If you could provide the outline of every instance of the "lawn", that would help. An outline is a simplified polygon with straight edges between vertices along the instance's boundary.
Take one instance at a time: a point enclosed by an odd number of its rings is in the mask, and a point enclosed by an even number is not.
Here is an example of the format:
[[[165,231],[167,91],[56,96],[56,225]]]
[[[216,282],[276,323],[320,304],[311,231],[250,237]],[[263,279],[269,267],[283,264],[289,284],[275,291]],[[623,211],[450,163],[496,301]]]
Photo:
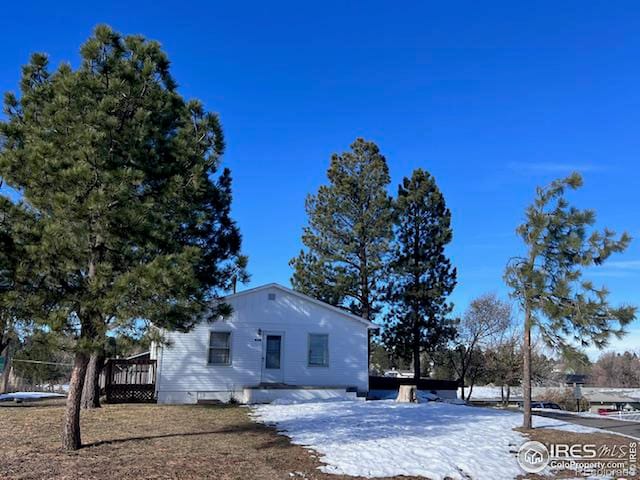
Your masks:
[[[18,404],[0,404],[0,479],[194,479],[199,478],[236,479],[330,479],[353,478],[340,475],[338,445],[342,445],[350,465],[359,463],[375,470],[383,461],[390,475],[415,474],[410,471],[401,472],[402,459],[407,458],[423,467],[443,468],[441,452],[449,456],[458,469],[452,471],[451,478],[465,478],[463,469],[472,469],[476,456],[469,452],[466,459],[462,446],[485,441],[477,448],[500,446],[508,438],[526,438],[516,431],[504,431],[504,421],[487,431],[492,414],[481,409],[459,410],[463,412],[477,410],[480,416],[462,423],[460,416],[444,418],[444,425],[450,425],[443,430],[443,411],[430,410],[431,405],[395,407],[384,402],[319,404],[259,407],[256,412],[264,421],[278,424],[280,429],[290,427],[294,443],[314,444],[318,454],[290,442],[288,437],[276,434],[275,428],[251,421],[249,409],[235,406],[106,405],[100,410],[82,412],[84,448],[77,452],[65,453],[59,450],[59,437],[63,408],[59,400]],[[624,437],[538,430],[537,437],[576,439],[610,443],[627,441]],[[493,480],[501,480],[503,473],[511,472],[512,464],[508,463],[493,471],[494,463],[485,463],[485,469]],[[413,445],[408,451],[384,451],[389,448],[406,449],[406,445]],[[300,435],[314,435],[307,443],[301,440]],[[454,439],[449,438],[450,431],[458,434]],[[385,472],[371,471],[379,476]]]
[[[0,404],[0,479],[109,479],[194,479],[211,478],[224,479],[337,478],[323,473],[316,468],[321,464],[309,451],[291,444],[287,438],[276,434],[273,429],[250,421],[247,408],[232,406],[105,405],[100,410],[82,412],[83,443],[88,446],[75,453],[62,453],[59,448],[59,436],[63,411],[60,400],[14,405]]]

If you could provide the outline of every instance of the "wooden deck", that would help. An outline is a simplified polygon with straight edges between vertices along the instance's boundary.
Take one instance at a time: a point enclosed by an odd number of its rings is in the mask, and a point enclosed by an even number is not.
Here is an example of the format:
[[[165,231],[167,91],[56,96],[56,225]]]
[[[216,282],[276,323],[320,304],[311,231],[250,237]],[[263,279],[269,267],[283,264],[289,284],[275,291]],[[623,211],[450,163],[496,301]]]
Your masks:
[[[108,403],[155,403],[156,360],[152,360],[148,358],[140,357],[142,358],[119,359],[108,359],[104,369],[104,392]]]

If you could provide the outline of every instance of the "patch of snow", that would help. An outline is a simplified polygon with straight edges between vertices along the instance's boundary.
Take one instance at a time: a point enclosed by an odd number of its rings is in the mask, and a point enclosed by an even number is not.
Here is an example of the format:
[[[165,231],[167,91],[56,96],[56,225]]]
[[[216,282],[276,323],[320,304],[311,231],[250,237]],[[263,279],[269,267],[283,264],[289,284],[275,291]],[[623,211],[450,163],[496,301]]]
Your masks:
[[[456,399],[444,399],[442,400],[443,402],[455,405],[467,405],[467,402],[462,399],[458,398],[454,398]]]
[[[438,395],[420,390],[417,390],[417,394],[418,400],[422,402],[435,401],[441,401],[441,399]]]
[[[616,433],[600,429],[576,424],[559,420],[533,415],[535,420],[534,425],[535,428],[545,428],[576,433],[603,433],[616,435]],[[553,411],[558,412],[558,409]]]
[[[474,386],[471,395],[471,400],[496,400],[501,399],[501,387],[488,385],[489,386]],[[519,387],[512,386],[510,389],[510,396],[512,399],[522,395],[522,388],[518,386]],[[468,395],[469,387],[465,387],[465,395]],[[462,389],[458,389],[458,397],[461,397]],[[507,391],[504,387],[504,393],[506,397]]]
[[[596,413],[592,412],[565,412],[567,413],[578,416],[594,418],[607,419],[625,421],[636,423],[640,422],[640,411],[632,411],[630,412],[613,412],[605,414]]]
[[[66,395],[49,392],[14,392],[12,393],[4,394],[0,394],[0,401],[7,400],[32,400],[48,398],[60,397],[64,397]]]
[[[640,402],[640,388],[623,388],[601,387],[587,387],[583,386],[581,389],[583,395],[588,401],[591,396],[596,396],[601,394],[627,397],[631,401],[635,400]],[[501,386],[486,385],[484,386],[474,386],[471,395],[471,400],[483,401],[496,401],[501,399]],[[545,400],[546,392],[561,392],[574,389],[570,386],[540,387],[534,386],[532,390],[533,394],[534,400]],[[522,388],[519,386],[510,386],[510,399],[513,401],[522,397]],[[465,387],[465,396],[469,391],[469,387]],[[461,397],[461,389],[458,389],[458,396]],[[506,386],[503,391],[506,397]]]
[[[323,402],[340,402],[349,401],[349,399],[343,396],[344,397],[329,397],[320,399],[316,397],[317,398],[276,398],[268,404],[275,405],[291,405],[312,403]]]
[[[69,389],[69,384],[42,384],[35,387],[43,390],[43,391],[59,393],[68,393]]]
[[[302,405],[262,405],[251,408],[255,420],[276,426],[279,431],[290,437],[293,443],[311,448],[320,454],[320,460],[325,463],[321,470],[328,473],[368,477],[369,478],[401,475],[412,476],[423,476],[433,479],[458,479],[471,478],[479,480],[511,479],[523,474],[516,461],[515,452],[528,438],[512,429],[522,424],[522,413],[436,402],[414,404],[379,401],[362,402],[346,401],[326,403],[309,403]],[[591,434],[600,430],[535,416],[534,426]]]

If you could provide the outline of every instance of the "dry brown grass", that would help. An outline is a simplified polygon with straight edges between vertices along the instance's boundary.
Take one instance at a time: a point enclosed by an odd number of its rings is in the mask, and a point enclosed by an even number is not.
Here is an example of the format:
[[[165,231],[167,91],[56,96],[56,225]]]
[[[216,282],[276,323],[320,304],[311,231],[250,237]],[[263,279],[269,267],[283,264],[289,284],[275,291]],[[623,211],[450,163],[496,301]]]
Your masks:
[[[292,445],[286,437],[277,434],[273,429],[250,421],[247,409],[235,406],[104,405],[101,409],[82,412],[83,449],[69,454],[61,451],[59,438],[63,409],[60,400],[0,406],[0,479],[106,479],[270,479],[339,479],[344,477],[324,474],[317,469],[321,464],[312,452],[301,447]]]
[[[312,451],[291,444],[287,438],[276,433],[273,429],[250,421],[247,409],[235,406],[106,405],[98,410],[82,412],[82,420],[84,449],[68,454],[59,449],[59,436],[63,411],[63,402],[54,400],[17,405],[0,403],[0,480],[83,479],[214,479],[331,479],[355,478],[323,474],[317,469],[321,464]],[[627,438],[614,435],[588,435],[535,429],[529,436],[543,442],[554,441],[606,443],[627,442]]]

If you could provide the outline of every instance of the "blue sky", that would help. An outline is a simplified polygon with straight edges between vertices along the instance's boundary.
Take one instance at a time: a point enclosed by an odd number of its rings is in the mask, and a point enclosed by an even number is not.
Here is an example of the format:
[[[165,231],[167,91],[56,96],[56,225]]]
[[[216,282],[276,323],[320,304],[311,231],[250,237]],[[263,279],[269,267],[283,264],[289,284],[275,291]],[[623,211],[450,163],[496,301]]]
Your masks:
[[[640,3],[636,2],[442,2],[186,2],[143,1],[91,3],[61,0],[56,2],[12,2],[4,5],[0,52],[0,91],[16,90],[21,66],[35,50],[50,53],[54,66],[64,59],[77,63],[79,47],[97,23],[107,23],[123,33],[139,33],[160,41],[169,54],[182,95],[201,99],[207,108],[220,113],[228,143],[224,164],[234,172],[234,212],[244,236],[244,249],[249,255],[253,286],[274,281],[289,285],[288,260],[299,251],[301,229],[305,223],[304,198],[323,182],[331,153],[345,150],[358,135],[377,142],[389,161],[395,193],[397,183],[419,166],[435,174],[453,213],[454,240],[449,251],[459,271],[459,284],[452,299],[462,311],[471,298],[489,290],[507,294],[501,278],[506,261],[522,247],[513,232],[537,186],[577,169],[585,175],[585,188],[570,197],[577,205],[597,209],[599,225],[627,231],[638,239],[627,252],[591,274],[593,279],[610,287],[613,301],[640,304],[640,176],[637,165],[640,154]],[[637,321],[627,339],[613,345],[617,348],[640,348],[640,325]]]

